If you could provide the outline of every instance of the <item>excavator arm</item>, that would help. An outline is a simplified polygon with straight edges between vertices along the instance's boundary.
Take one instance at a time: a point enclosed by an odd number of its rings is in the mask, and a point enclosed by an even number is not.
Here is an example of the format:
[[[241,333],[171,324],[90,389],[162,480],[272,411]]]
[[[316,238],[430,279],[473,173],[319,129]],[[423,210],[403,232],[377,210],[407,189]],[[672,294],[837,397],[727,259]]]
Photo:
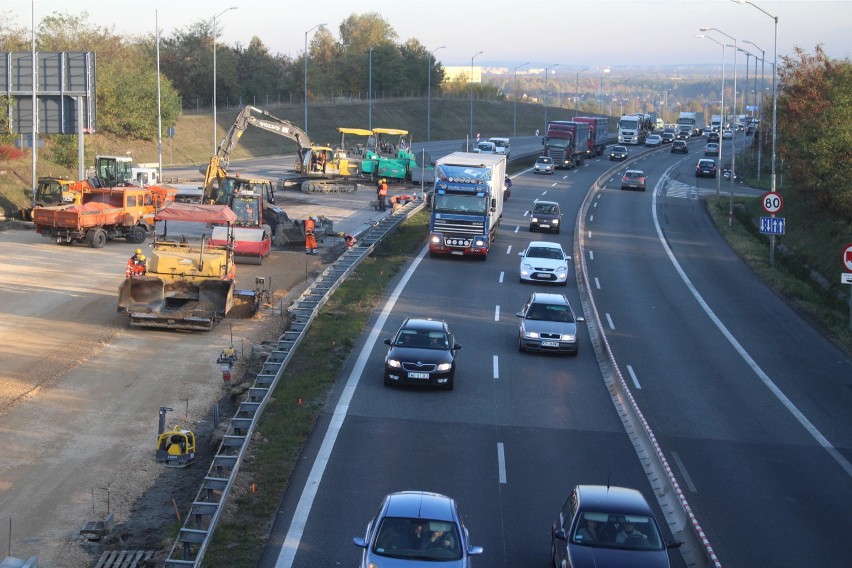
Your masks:
[[[305,155],[311,146],[312,142],[306,132],[289,122],[279,118],[261,109],[247,105],[237,116],[228,133],[218,148],[216,155],[212,157],[206,169],[204,185],[204,203],[210,202],[214,180],[224,178],[227,172],[231,152],[234,146],[239,140],[249,125],[262,129],[287,138],[295,142],[298,146],[299,164],[303,161]]]

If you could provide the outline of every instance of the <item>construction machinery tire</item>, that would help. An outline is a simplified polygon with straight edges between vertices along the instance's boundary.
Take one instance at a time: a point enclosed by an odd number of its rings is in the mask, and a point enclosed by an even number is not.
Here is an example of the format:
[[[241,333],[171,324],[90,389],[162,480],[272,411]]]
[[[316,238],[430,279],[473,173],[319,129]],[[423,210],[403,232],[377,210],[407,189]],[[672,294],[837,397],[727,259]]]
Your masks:
[[[130,231],[126,237],[126,240],[130,243],[135,244],[139,244],[144,242],[147,238],[148,234],[145,228],[141,226],[134,226]]]
[[[106,231],[102,229],[95,229],[87,234],[87,239],[90,247],[95,248],[103,248],[108,240]]]

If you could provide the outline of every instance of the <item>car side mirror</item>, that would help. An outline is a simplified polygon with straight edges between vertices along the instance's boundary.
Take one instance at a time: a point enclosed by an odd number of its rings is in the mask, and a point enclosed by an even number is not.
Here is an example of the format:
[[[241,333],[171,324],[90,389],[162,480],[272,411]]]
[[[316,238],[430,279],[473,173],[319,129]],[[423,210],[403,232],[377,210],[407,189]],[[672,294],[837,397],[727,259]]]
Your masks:
[[[468,556],[473,556],[482,554],[484,550],[482,546],[469,546],[467,552]]]
[[[564,529],[560,529],[556,531],[555,530],[554,535],[553,535],[555,539],[563,541],[567,541],[567,537]]]
[[[675,549],[680,547],[683,543],[682,541],[674,540],[670,540],[667,544],[667,548],[670,549]]]
[[[452,350],[458,350],[462,348],[462,345],[458,344],[459,343],[454,343]]]
[[[583,323],[585,322],[585,318],[582,316],[580,316],[575,318],[576,322]]]
[[[367,544],[364,538],[362,537],[357,537],[353,538],[353,544],[361,548],[366,548]]]
[[[387,338],[383,340],[384,344],[390,346],[392,343],[390,338]]]
[[[523,312],[518,312],[514,315],[516,315],[516,317],[522,317],[520,318],[524,317],[524,316]]]

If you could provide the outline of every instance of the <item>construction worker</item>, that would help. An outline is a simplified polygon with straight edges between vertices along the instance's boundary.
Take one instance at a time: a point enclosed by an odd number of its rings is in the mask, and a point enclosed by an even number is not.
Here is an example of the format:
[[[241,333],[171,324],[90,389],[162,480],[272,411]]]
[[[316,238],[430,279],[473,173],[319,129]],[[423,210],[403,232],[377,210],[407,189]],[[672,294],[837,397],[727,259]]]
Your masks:
[[[147,273],[147,259],[142,253],[141,249],[136,249],[136,252],[129,258],[126,268],[126,277],[143,276]]]
[[[352,248],[356,243],[356,237],[352,235],[348,234],[344,232],[339,232],[338,235],[344,240],[344,244],[347,249]]]
[[[317,254],[317,243],[315,233],[317,218],[315,215],[307,218],[304,223],[305,235],[305,239],[306,255],[313,255]]]
[[[386,178],[381,178],[378,183],[377,192],[378,199],[379,205],[379,211],[386,211],[387,207],[386,201],[388,192],[388,187]]]

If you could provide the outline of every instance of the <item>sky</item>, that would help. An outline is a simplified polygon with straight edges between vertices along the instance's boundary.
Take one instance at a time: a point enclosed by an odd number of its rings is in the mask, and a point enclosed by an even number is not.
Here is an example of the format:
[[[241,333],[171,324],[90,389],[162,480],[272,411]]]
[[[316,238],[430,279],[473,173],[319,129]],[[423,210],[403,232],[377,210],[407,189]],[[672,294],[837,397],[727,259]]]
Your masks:
[[[469,66],[474,53],[476,65],[541,68],[556,64],[555,72],[584,68],[597,71],[609,67],[704,64],[721,63],[722,47],[707,39],[697,38],[702,27],[717,28],[705,34],[723,43],[734,43],[726,35],[737,39],[738,45],[759,57],[761,49],[772,62],[775,25],[771,15],[778,18],[778,57],[791,53],[798,46],[811,54],[820,43],[830,58],[852,59],[852,0],[751,0],[752,5],[725,0],[387,0],[379,2],[267,0],[0,0],[0,24],[30,28],[34,17],[36,24],[44,17],[56,12],[88,12],[90,21],[121,34],[153,34],[158,24],[163,37],[199,21],[217,16],[221,43],[246,45],[257,35],[271,53],[297,57],[304,51],[306,32],[323,23],[338,39],[340,23],[350,15],[377,11],[397,33],[399,42],[416,37],[444,66]],[[732,51],[728,49],[727,62],[732,60]]]

